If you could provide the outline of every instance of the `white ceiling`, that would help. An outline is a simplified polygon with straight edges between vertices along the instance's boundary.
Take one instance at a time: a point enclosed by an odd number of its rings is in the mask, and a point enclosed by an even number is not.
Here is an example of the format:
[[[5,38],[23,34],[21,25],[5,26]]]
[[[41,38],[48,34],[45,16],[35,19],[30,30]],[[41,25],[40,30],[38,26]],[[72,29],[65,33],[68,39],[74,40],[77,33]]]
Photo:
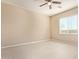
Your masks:
[[[76,0],[55,0],[57,1],[61,1],[63,3],[59,5],[52,4],[52,8],[51,11],[48,7],[48,5],[42,6],[44,7],[40,7],[38,6],[42,4],[46,2],[43,0],[2,0],[2,2],[4,2],[12,4],[17,5],[21,7],[32,11],[37,12],[48,15],[51,16],[49,15],[54,15],[64,11],[68,10],[72,8],[77,7],[78,2],[77,4],[78,1]],[[62,6],[62,8],[58,8],[58,6]]]

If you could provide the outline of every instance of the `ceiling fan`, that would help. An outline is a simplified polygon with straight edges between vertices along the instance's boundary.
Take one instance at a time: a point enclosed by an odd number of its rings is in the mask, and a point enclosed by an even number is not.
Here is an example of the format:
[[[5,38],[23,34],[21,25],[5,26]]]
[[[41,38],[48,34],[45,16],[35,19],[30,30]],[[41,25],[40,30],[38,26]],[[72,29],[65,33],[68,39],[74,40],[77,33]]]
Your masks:
[[[51,8],[52,10],[52,3],[55,4],[61,4],[61,2],[60,1],[56,1],[48,0],[44,0],[47,2],[39,6],[41,7],[45,5],[48,5],[50,10]],[[60,5],[59,8],[61,8]]]

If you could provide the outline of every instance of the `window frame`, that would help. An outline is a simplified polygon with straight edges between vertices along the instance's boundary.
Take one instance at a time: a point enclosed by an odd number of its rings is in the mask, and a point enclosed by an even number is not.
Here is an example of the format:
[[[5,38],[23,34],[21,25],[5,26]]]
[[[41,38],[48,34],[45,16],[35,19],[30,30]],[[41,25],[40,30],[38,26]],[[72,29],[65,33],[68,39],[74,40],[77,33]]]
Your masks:
[[[60,25],[61,26],[60,22],[61,18],[59,20],[59,27],[58,31],[59,29],[59,34],[63,34],[66,35],[64,34],[71,35],[77,35],[78,33],[78,21],[77,24],[77,34],[76,32],[74,33],[70,33],[66,32],[68,33],[62,32],[61,31]],[[76,15],[71,15],[73,16],[65,16],[67,17],[71,17]],[[78,20],[78,15],[76,13],[77,17],[77,22]],[[61,17],[64,18],[66,17]]]

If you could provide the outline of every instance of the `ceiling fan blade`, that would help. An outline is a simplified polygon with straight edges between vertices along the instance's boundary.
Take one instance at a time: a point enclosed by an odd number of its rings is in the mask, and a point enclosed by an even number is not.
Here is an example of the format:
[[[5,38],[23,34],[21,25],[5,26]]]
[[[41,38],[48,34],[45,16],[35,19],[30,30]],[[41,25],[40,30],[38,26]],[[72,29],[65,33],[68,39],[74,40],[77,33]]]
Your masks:
[[[49,9],[52,9],[52,7],[53,6],[49,5]]]
[[[53,0],[46,0],[44,1],[50,2]]]
[[[39,6],[41,7],[45,5],[49,3],[45,3],[41,5]]]
[[[51,3],[60,4],[62,3],[58,1],[54,1]]]

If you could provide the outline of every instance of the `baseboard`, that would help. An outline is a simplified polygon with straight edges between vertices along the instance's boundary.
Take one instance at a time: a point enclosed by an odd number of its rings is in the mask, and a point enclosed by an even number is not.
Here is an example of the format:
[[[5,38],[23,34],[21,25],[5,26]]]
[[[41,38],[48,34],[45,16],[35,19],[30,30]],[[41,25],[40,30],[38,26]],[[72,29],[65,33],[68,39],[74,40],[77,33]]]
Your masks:
[[[47,38],[46,40],[42,40],[29,42],[25,43],[22,43],[11,45],[1,47],[2,49],[5,48],[15,47],[27,45],[36,44],[42,42],[48,41]]]

